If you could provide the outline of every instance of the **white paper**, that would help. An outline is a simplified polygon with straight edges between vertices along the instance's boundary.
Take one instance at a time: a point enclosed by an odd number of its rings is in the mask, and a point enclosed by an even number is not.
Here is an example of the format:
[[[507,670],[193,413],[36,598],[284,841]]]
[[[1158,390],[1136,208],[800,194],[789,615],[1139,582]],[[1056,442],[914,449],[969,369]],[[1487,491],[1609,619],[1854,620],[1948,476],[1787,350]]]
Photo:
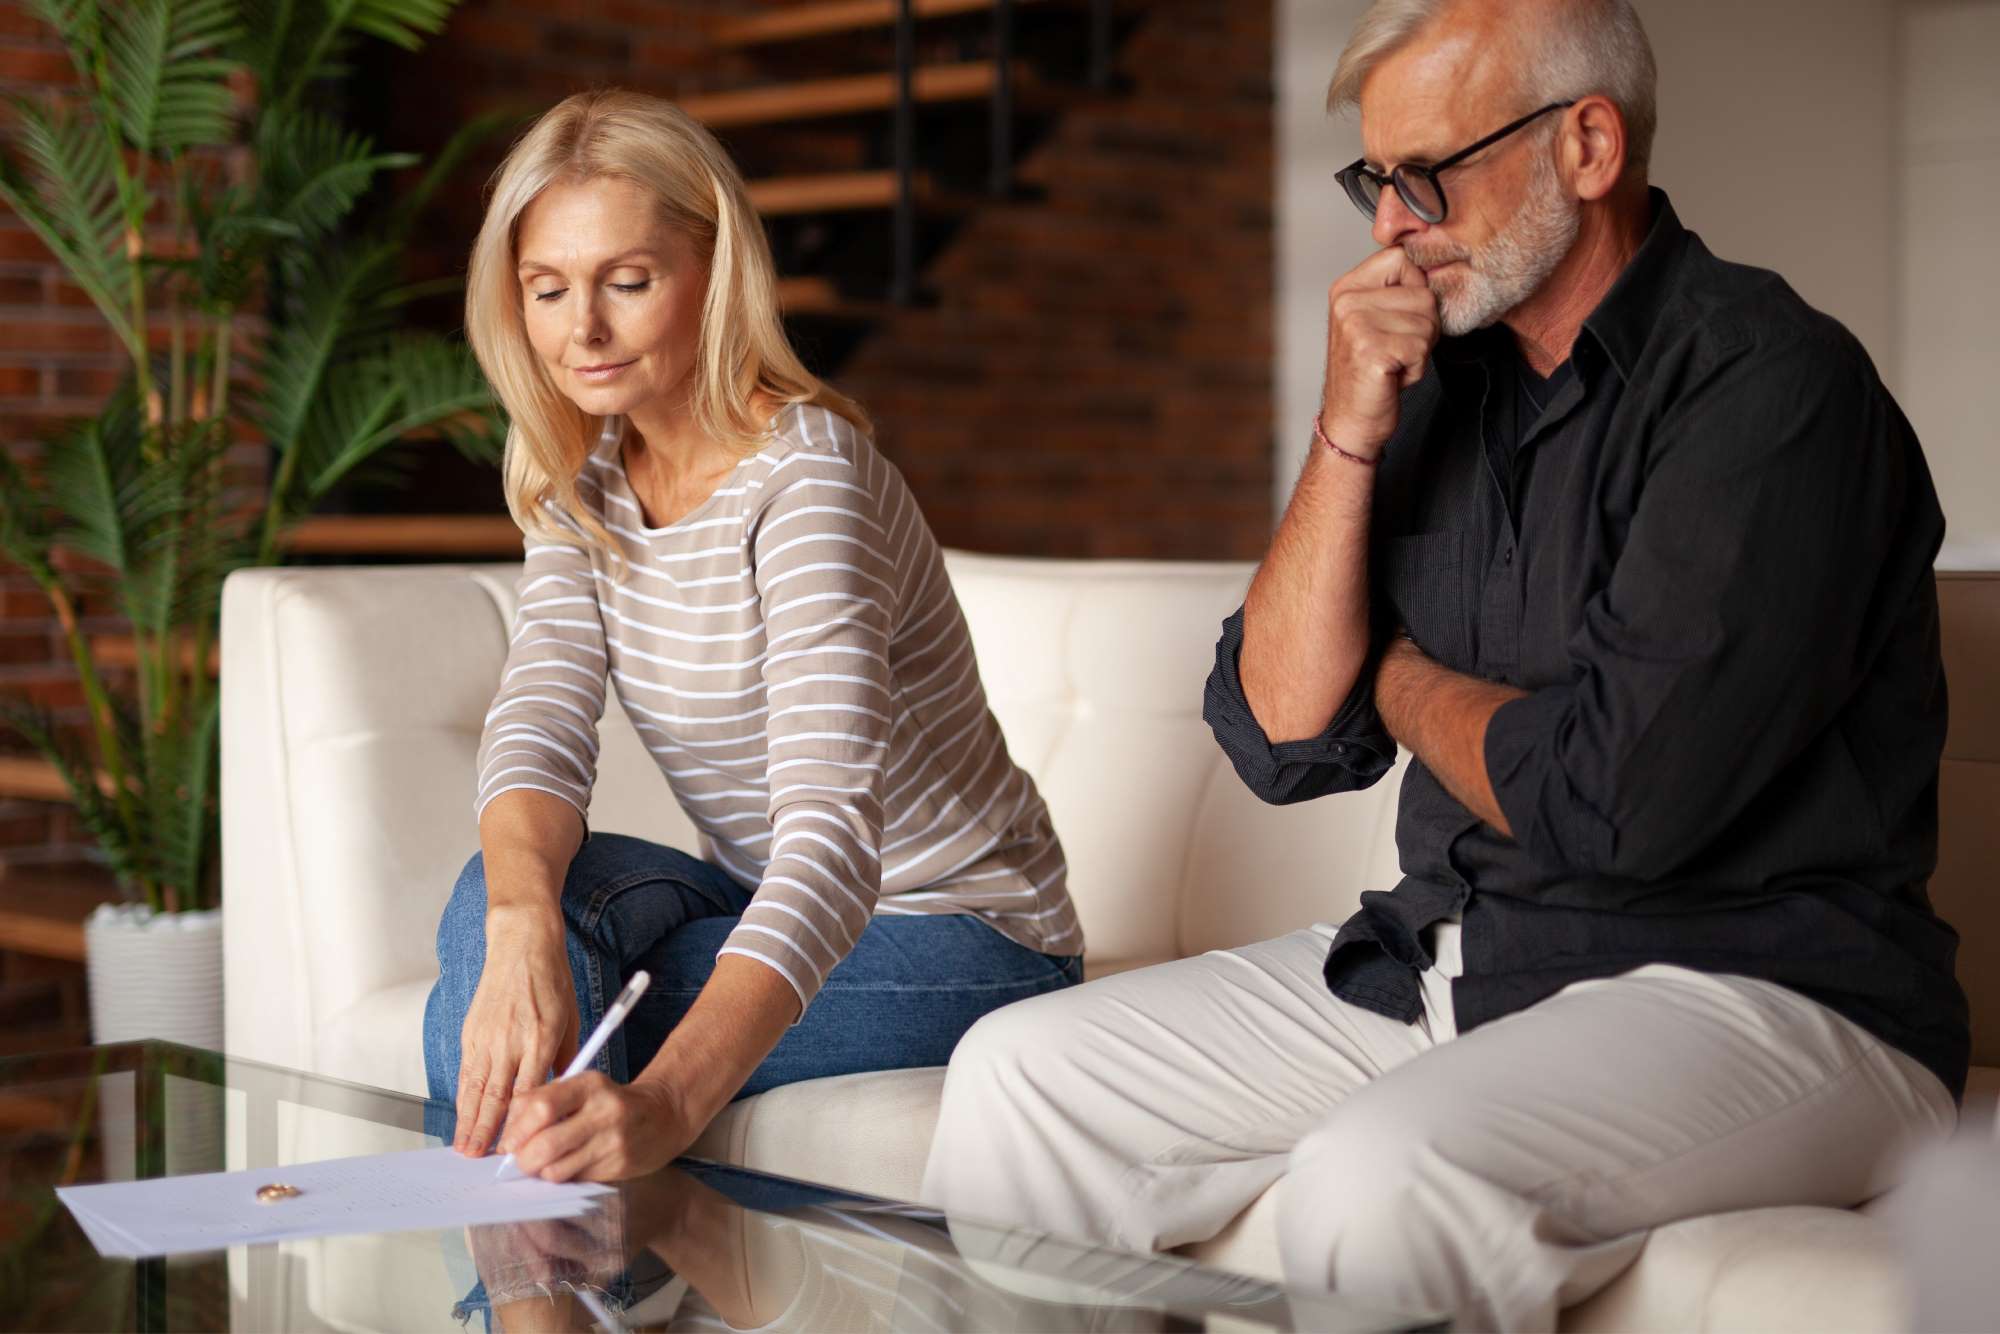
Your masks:
[[[610,1193],[610,1187],[592,1183],[553,1184],[533,1177],[495,1181],[493,1157],[468,1158],[446,1147],[251,1170],[57,1188],[57,1193],[102,1255],[124,1257],[168,1255],[310,1236],[440,1229],[471,1225],[578,1216],[591,1210],[596,1197]],[[266,1205],[255,1200],[258,1187],[276,1182],[298,1187],[300,1195]]]

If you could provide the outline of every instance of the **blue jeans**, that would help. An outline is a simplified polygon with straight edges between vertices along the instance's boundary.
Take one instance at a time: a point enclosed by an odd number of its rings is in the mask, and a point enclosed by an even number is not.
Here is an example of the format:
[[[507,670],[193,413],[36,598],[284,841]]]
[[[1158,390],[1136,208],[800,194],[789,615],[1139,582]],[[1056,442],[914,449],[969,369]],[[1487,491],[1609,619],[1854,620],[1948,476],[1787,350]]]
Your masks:
[[[1009,1003],[1080,982],[1081,958],[1045,955],[1011,940],[973,915],[874,916],[849,955],[832,969],[815,999],[735,1096],[744,1097],[784,1084],[837,1074],[945,1065],[960,1037],[982,1016]],[[679,851],[625,835],[592,834],[571,861],[561,896],[567,954],[579,1006],[579,1041],[588,1036],[631,974],[644,968],[652,979],[646,994],[595,1059],[594,1066],[622,1084],[644,1068],[692,1004],[714,969],[715,955],[753,896],[722,869]],[[440,974],[426,1005],[423,1041],[429,1091],[425,1129],[449,1143],[453,1137],[462,1027],[483,968],[487,898],[482,857],[475,855],[459,877],[436,934]],[[482,1284],[457,1309],[461,1320],[487,1308]],[[623,1281],[613,1288],[613,1301],[625,1298]]]
[[[815,999],[738,1092],[740,1098],[791,1082],[855,1072],[945,1065],[960,1036],[983,1015],[1009,1003],[1075,984],[1081,977],[1081,959],[1045,955],[1013,941],[972,915],[874,916],[849,955],[833,968]],[[590,1033],[630,974],[644,968],[653,978],[647,993],[595,1060],[596,1067],[621,1084],[645,1068],[709,979],[719,949],[752,895],[720,868],[676,850],[623,835],[593,834],[569,866],[560,902],[580,1018],[579,1040]],[[461,874],[437,930],[440,975],[426,1006],[423,1041],[435,1133],[450,1139],[446,1121],[456,1102],[462,1026],[484,965],[486,893],[482,858],[475,855]]]

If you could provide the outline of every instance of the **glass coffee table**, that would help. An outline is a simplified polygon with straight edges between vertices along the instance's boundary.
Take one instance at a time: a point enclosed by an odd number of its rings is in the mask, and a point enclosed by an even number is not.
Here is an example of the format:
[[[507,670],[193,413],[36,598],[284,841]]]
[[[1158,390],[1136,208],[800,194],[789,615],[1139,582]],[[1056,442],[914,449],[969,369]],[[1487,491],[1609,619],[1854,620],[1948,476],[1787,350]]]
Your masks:
[[[594,1329],[896,1331],[1376,1330],[1434,1328],[1169,1257],[1126,1254],[737,1168],[686,1159],[621,1189],[584,1218],[455,1229],[330,1236],[139,1261],[102,1258],[53,1193],[58,1185],[252,1169],[438,1145],[424,1100],[157,1041],[0,1059],[0,1310],[12,1330],[399,1330]]]

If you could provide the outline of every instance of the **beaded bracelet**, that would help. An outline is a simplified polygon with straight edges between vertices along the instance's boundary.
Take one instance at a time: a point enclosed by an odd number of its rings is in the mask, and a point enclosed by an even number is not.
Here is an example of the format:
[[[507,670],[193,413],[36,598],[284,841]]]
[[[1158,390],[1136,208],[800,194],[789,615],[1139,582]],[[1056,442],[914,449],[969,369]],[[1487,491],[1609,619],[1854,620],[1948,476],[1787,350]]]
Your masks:
[[[1337,456],[1371,468],[1379,466],[1380,457],[1364,457],[1345,450],[1328,437],[1321,424],[1319,417],[1315,415],[1312,425],[1315,438]]]

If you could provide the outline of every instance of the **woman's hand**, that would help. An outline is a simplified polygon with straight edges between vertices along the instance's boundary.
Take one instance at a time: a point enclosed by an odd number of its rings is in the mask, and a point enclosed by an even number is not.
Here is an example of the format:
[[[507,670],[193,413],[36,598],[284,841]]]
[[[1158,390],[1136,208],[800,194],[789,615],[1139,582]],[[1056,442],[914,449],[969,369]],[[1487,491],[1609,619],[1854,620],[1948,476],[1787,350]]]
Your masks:
[[[489,918],[488,955],[461,1034],[461,1058],[454,1148],[470,1157],[485,1154],[506,1119],[510,1102],[543,1082],[551,1068],[567,1065],[579,1043],[578,1007],[560,919],[547,923],[494,922]]]
[[[576,1180],[611,1181],[644,1175],[662,1168],[691,1144],[702,1127],[691,1122],[669,1084],[651,1080],[620,1086],[597,1070],[518,1094],[499,1147],[512,1154],[521,1172],[557,1182]]]

